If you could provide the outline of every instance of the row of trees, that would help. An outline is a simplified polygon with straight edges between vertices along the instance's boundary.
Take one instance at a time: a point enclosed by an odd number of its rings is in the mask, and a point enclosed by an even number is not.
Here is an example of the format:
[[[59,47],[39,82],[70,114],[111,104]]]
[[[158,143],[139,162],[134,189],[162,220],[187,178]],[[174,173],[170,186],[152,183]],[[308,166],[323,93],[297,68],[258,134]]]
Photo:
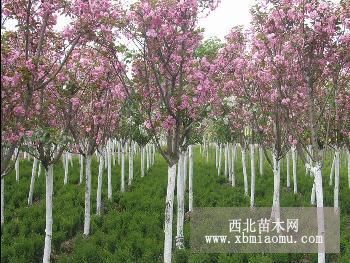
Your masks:
[[[101,152],[105,145],[110,153],[110,140],[119,139],[122,150],[126,141],[133,140],[142,146],[151,140],[168,164],[168,181],[165,214],[164,262],[171,262],[173,206],[176,177],[178,186],[183,186],[185,173],[177,172],[176,166],[182,167],[187,147],[200,140],[197,135],[205,131],[211,122],[228,128],[228,139],[224,142],[240,142],[243,158],[249,145],[259,143],[274,171],[274,192],[272,217],[279,219],[280,161],[291,149],[294,162],[297,150],[314,177],[317,206],[323,208],[322,167],[322,149],[332,145],[337,151],[344,146],[349,150],[350,122],[349,117],[350,101],[349,77],[350,47],[349,22],[350,6],[347,0],[337,4],[322,0],[310,0],[258,1],[252,10],[253,21],[248,31],[233,27],[225,42],[211,41],[201,45],[202,33],[198,25],[199,18],[214,9],[218,3],[210,0],[176,0],[139,1],[127,8],[117,1],[101,0],[47,1],[2,1],[2,26],[15,23],[14,28],[5,29],[1,36],[3,45],[1,61],[2,101],[1,115],[2,119],[1,178],[17,165],[11,159],[17,147],[29,153],[39,160],[46,173],[46,234],[44,262],[49,262],[52,230],[52,167],[66,150],[80,154],[86,161],[86,178],[85,214],[89,215],[91,184],[91,159],[96,150]],[[178,211],[177,248],[183,248],[184,187],[177,187]],[[251,206],[254,206],[255,171],[251,173]],[[58,21],[64,17],[69,23],[63,30],[57,28]],[[108,169],[108,198],[112,196],[110,167]],[[319,233],[323,233],[323,214],[318,217]],[[266,153],[269,149],[273,152],[272,162]],[[319,253],[319,262],[324,262],[324,253]],[[233,147],[228,144],[225,149],[228,155]],[[89,234],[88,221],[83,232]],[[254,156],[254,147],[250,146],[251,156]],[[245,188],[248,196],[248,184],[246,179]],[[339,187],[339,178],[334,183]],[[230,179],[234,186],[234,176]]]

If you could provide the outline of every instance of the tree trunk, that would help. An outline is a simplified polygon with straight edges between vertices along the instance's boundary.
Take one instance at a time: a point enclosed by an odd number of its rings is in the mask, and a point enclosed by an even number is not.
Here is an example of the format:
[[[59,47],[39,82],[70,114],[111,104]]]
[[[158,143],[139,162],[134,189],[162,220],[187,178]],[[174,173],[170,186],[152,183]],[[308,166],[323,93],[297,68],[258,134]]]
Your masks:
[[[111,150],[112,158],[113,166],[117,165],[116,164],[115,151],[115,140],[111,140],[111,146],[112,146]]]
[[[263,150],[262,146],[259,146],[259,170],[260,176],[262,176],[264,172],[264,159]]]
[[[152,160],[152,167],[154,165],[155,161],[155,157],[156,151],[155,146],[156,145],[152,144],[153,151]]]
[[[323,201],[323,195],[322,176],[321,163],[317,162],[316,162],[314,175],[315,177],[316,192],[317,212],[318,233],[318,235],[322,236],[322,240],[325,240],[324,234],[325,234],[324,226],[324,222]],[[322,244],[318,244],[318,263],[324,263],[325,261],[324,244],[320,243]]]
[[[86,236],[89,235],[90,229],[90,210],[91,200],[90,202],[91,196],[91,157],[93,157],[89,154],[87,155],[86,156],[86,177],[85,200],[85,210],[84,229],[84,233],[82,233]],[[103,165],[103,160],[101,160],[102,162]]]
[[[241,147],[242,163],[243,170],[244,182],[244,187],[245,195],[248,196],[248,180],[246,164],[246,149],[243,147]]]
[[[215,157],[216,169],[218,169],[218,162],[219,148],[218,144],[215,144],[216,148],[215,146]]]
[[[18,183],[19,179],[19,161],[20,157],[18,153],[19,150],[18,147],[15,153],[17,157],[15,164],[15,166],[16,180]]]
[[[164,263],[171,263],[172,255],[172,232],[173,212],[174,192],[175,188],[176,172],[176,164],[175,164],[171,166],[168,166],[168,175],[167,194],[166,198],[165,217],[165,226],[164,231],[165,235],[164,244]]]
[[[53,189],[53,165],[50,165],[46,171],[46,218],[45,239],[44,252],[43,259],[43,263],[49,263],[50,261],[51,250],[52,228],[53,222],[52,211],[53,201],[52,203]]]
[[[73,158],[72,153],[68,153],[68,155],[71,167],[73,167]]]
[[[218,171],[218,176],[220,176],[221,172],[222,155],[222,144],[220,144],[219,147],[219,156]]]
[[[335,154],[335,170],[334,187],[334,207],[337,211],[339,208],[339,179],[340,161],[340,152],[338,147],[336,147]]]
[[[232,187],[235,187],[235,164],[236,152],[237,154],[236,149],[237,145],[234,143],[232,147],[231,169],[232,173],[231,178],[231,183]]]
[[[227,155],[228,151],[227,146],[227,142],[224,146],[224,176],[227,177],[228,175],[228,160],[227,156],[228,157]]]
[[[179,249],[183,249],[184,247],[183,224],[184,226],[184,161],[185,155],[183,151],[180,155],[180,158],[178,164],[177,185],[176,187],[177,191],[177,229],[176,244],[176,248]]]
[[[147,144],[146,147],[146,155],[147,167],[146,165],[147,172],[149,170],[150,166],[150,157],[149,148],[149,144]]]
[[[3,225],[4,221],[4,204],[5,206],[4,199],[4,178],[5,177],[1,178],[1,225]]]
[[[193,208],[193,158],[192,145],[190,145],[189,148],[189,211],[191,212]]]
[[[205,143],[207,143],[206,146],[206,160],[208,164],[209,160],[209,142],[209,141]]]
[[[280,219],[280,160],[277,159],[277,155],[274,151],[273,154],[273,166],[274,180],[274,184],[273,203],[271,217],[271,218],[276,220]]]
[[[255,206],[255,175],[255,153],[254,144],[250,144],[250,148],[251,166],[251,191],[250,202],[250,206],[253,207]]]
[[[227,145],[227,154],[228,170],[228,175],[229,183],[232,183],[232,169],[231,154],[231,145],[229,142]]]
[[[105,150],[106,151],[107,159],[107,191],[108,199],[111,200],[112,200],[112,190],[113,192],[112,185],[112,176],[111,171],[112,167],[111,152],[111,145],[112,143],[110,139],[107,143],[107,146]],[[103,171],[103,165],[102,167],[102,173]],[[101,161],[103,162],[103,158]]]
[[[315,205],[316,203],[316,186],[314,181],[313,184],[311,195],[311,199],[310,201],[312,205]],[[315,181],[315,178],[314,179]]]
[[[30,187],[28,198],[28,205],[31,206],[33,201],[34,183],[35,185],[36,172],[37,168],[38,160],[34,157],[32,169],[32,173]]]
[[[336,156],[334,155],[331,168],[329,179],[329,185],[332,186],[333,182],[334,168]]]
[[[68,175],[69,165],[68,160],[69,162],[68,158],[68,154],[67,152],[63,155],[64,161],[64,185],[66,185],[68,181]]]
[[[350,150],[348,150],[347,153],[348,167],[347,165],[348,169],[348,185],[350,190]]]
[[[118,165],[120,165],[121,161],[121,143],[119,140],[117,143],[118,157]]]
[[[131,140],[130,144],[129,155],[129,164],[128,185],[130,186],[132,182],[133,178],[133,144]]]
[[[101,215],[101,195],[102,191],[103,175],[103,166],[104,162],[103,158],[103,154],[100,154],[99,158],[100,158],[99,164],[98,181],[97,191],[96,204],[96,213],[97,215]]]
[[[122,143],[121,145],[121,192],[125,192],[125,153],[124,149],[125,151],[125,147]]]
[[[39,169],[38,167],[38,172],[37,177],[39,178],[41,174],[42,169],[42,165],[39,161],[38,165]]]
[[[145,147],[143,146],[141,146],[141,177],[144,177],[145,175]]]
[[[287,171],[287,188],[290,188],[290,163],[289,150],[286,154],[286,164],[287,162],[286,166],[288,167],[286,167]]]
[[[187,175],[188,163],[188,151],[186,150],[183,154],[183,176],[184,180],[183,178],[184,182],[184,193],[186,190]]]
[[[293,170],[293,178],[294,190],[294,194],[297,194],[297,163],[296,148],[294,145],[292,148],[292,154]]]
[[[82,184],[83,180],[84,170],[84,156],[82,155],[80,155],[80,173],[79,184]]]

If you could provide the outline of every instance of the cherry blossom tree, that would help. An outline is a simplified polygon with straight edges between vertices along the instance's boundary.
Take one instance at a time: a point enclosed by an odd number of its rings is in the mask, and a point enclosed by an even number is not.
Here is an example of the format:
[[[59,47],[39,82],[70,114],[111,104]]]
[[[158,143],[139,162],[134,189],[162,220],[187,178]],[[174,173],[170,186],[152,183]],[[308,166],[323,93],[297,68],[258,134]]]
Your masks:
[[[64,88],[64,94],[66,106],[62,108],[63,113],[69,121],[68,126],[70,132],[75,141],[78,152],[84,156],[86,160],[86,171],[85,210],[84,235],[88,235],[90,227],[91,170],[91,161],[93,153],[97,150],[99,146],[106,144],[107,140],[111,136],[113,131],[117,128],[119,115],[119,110],[124,98],[120,90],[120,86],[118,80],[114,74],[114,70],[109,62],[107,58],[103,57],[102,53],[97,50],[93,47],[86,46],[75,50],[72,55],[72,63],[66,64],[64,72],[67,79]],[[100,182],[98,187],[102,187],[102,182]]]
[[[97,32],[105,25],[104,18],[111,13],[117,17],[118,12],[111,8],[111,1],[104,0],[89,1],[85,0],[63,1],[50,1],[24,0],[22,1],[2,1],[2,18],[1,25],[6,29],[2,32],[1,71],[2,92],[1,96],[3,104],[1,111],[3,123],[1,130],[2,141],[1,152],[1,177],[8,173],[10,161],[15,149],[18,145],[26,131],[30,131],[30,127],[26,127],[25,120],[30,120],[32,116],[33,104],[33,96],[36,91],[43,90],[56,79],[69,58],[73,50],[79,45],[95,37]],[[58,19],[66,18],[69,22],[67,26],[62,29],[58,27]]]

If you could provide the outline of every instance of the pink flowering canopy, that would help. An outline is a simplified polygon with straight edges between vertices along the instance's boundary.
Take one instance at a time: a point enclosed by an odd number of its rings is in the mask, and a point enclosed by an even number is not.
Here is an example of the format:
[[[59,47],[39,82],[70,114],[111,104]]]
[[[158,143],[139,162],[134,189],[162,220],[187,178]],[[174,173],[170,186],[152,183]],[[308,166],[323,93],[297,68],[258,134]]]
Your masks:
[[[129,37],[135,40],[139,50],[134,60],[132,70],[135,83],[135,91],[139,94],[141,111],[145,113],[145,127],[157,136],[162,132],[175,137],[175,142],[180,145],[184,142],[191,125],[202,118],[208,104],[213,100],[215,94],[205,73],[210,65],[204,60],[199,62],[194,56],[195,50],[199,45],[202,37],[198,27],[199,1],[194,0],[176,1],[167,1],[144,1],[136,3],[128,14],[130,24]],[[169,158],[166,153],[162,153],[165,157]],[[167,149],[169,155],[171,150]]]
[[[117,129],[120,109],[125,98],[123,88],[115,74],[114,69],[108,59],[101,53],[94,48],[86,46],[77,49],[73,51],[71,62],[66,65],[63,71],[67,79],[64,87],[62,88],[61,93],[64,98],[65,106],[61,109],[66,117],[70,121],[68,128],[77,145],[77,149],[83,154],[92,154],[98,146],[105,143],[107,139],[111,137],[115,129]]]
[[[46,93],[53,81],[65,81],[60,73],[75,48],[85,43],[92,41],[101,35],[107,36],[112,34],[110,17],[119,17],[119,8],[111,0],[102,0],[88,1],[84,0],[64,1],[39,1],[35,0],[23,1],[6,1],[2,2],[2,24],[5,28],[2,33],[1,64],[2,62],[1,74],[2,90],[1,94],[2,102],[2,137],[3,145],[9,147],[8,155],[2,157],[2,168],[6,167],[16,145],[25,134],[31,134],[33,129],[33,119],[39,107],[37,95],[41,93]],[[63,28],[58,28],[58,20],[65,18],[68,24]]]

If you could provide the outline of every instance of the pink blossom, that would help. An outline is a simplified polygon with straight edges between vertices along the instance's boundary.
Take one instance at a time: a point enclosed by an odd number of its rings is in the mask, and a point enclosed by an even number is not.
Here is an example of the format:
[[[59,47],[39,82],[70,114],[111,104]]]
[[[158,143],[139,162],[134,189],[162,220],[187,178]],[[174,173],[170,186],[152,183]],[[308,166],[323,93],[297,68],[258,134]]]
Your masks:
[[[176,121],[173,117],[169,115],[163,122],[162,127],[166,130],[170,130],[176,125]]]
[[[154,29],[149,29],[146,33],[147,36],[150,37],[157,37],[158,34],[157,33]]]
[[[34,132],[31,130],[29,130],[25,132],[26,136],[31,137],[32,137]]]
[[[151,123],[150,120],[146,120],[144,123],[144,125],[147,129],[151,129],[152,125],[151,127]]]
[[[23,106],[15,106],[13,110],[15,115],[21,117],[19,116],[23,116],[25,115],[25,111]]]
[[[70,99],[70,103],[71,102],[73,107],[75,107],[79,105],[80,104],[80,100],[81,99],[74,97]]]
[[[288,98],[284,98],[283,100],[282,98],[282,103],[283,105],[287,105],[290,101],[290,99]]]

